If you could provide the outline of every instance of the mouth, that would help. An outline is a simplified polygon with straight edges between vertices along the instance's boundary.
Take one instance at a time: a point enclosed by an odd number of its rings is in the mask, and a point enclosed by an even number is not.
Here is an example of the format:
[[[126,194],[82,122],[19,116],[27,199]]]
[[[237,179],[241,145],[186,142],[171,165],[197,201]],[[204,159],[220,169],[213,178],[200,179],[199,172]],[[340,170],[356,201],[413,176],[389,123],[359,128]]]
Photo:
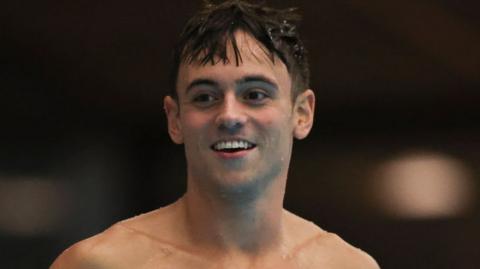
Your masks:
[[[253,143],[246,140],[240,139],[233,139],[231,140],[225,140],[219,141],[215,143],[211,146],[211,149],[216,152],[223,153],[235,153],[250,150],[256,147],[256,144]]]

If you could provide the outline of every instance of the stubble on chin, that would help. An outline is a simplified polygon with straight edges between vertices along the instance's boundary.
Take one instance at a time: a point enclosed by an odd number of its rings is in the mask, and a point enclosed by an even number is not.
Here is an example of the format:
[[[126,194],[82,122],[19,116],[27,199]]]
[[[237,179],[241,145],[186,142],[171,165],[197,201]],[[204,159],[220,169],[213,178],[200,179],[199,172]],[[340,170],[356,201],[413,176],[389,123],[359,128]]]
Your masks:
[[[259,169],[252,169],[244,168],[243,170],[217,169],[213,168],[203,170],[200,177],[202,181],[196,183],[201,185],[200,187],[210,195],[213,195],[220,199],[225,200],[226,202],[244,205],[255,201],[262,196],[272,183],[280,178],[282,173],[282,169],[284,165],[282,160],[278,160],[267,168],[269,169],[261,169],[266,167],[259,164]]]

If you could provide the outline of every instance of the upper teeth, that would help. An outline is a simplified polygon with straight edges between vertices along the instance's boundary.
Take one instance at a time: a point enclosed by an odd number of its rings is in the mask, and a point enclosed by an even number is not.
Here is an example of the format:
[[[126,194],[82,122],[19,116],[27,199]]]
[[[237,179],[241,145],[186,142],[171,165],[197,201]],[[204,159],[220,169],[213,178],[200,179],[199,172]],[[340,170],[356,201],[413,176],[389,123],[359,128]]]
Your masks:
[[[247,149],[253,146],[252,144],[246,141],[239,140],[235,140],[233,141],[225,141],[219,142],[214,145],[214,149],[216,150],[231,149],[235,149],[239,148],[243,149]]]

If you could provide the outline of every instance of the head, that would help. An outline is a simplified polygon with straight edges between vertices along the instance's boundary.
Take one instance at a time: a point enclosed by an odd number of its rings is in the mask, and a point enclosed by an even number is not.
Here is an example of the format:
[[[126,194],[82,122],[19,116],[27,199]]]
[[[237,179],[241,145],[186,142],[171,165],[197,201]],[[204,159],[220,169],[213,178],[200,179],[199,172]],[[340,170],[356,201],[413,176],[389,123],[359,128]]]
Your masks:
[[[164,106],[167,114],[169,134],[175,143],[184,144],[187,162],[189,185],[215,186],[217,190],[232,190],[236,192],[254,194],[280,177],[286,179],[294,137],[300,139],[306,137],[312,127],[315,98],[312,91],[307,89],[308,73],[302,72],[307,68],[303,48],[299,42],[294,26],[280,16],[286,12],[256,6],[237,1],[228,1],[218,6],[209,6],[188,23],[179,46],[175,79],[176,90],[174,95],[165,97]]]
[[[232,62],[239,66],[243,59],[234,34],[239,31],[247,33],[263,46],[264,52],[273,63],[276,59],[282,61],[286,66],[292,80],[292,101],[300,93],[309,88],[309,81],[310,73],[307,56],[307,52],[300,38],[298,30],[299,16],[294,8],[280,10],[236,0],[229,0],[217,5],[206,3],[204,9],[199,12],[188,21],[181,34],[174,51],[174,57],[171,72],[171,97],[178,97],[176,89],[180,64],[187,64],[198,63],[202,65],[213,64],[220,62],[224,64]],[[227,49],[231,44],[234,54],[232,59],[227,56]]]

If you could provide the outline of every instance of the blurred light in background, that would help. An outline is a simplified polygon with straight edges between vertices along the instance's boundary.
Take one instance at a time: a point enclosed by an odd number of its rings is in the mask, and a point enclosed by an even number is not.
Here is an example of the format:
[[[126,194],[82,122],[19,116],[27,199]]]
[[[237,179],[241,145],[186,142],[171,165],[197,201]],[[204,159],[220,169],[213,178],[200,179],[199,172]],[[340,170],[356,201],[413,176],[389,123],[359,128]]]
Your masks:
[[[415,219],[457,217],[467,214],[473,206],[475,198],[474,183],[472,173],[462,161],[446,154],[431,152],[412,152],[402,154],[380,165],[374,174],[373,186],[374,194],[372,200],[381,211],[388,216],[399,218],[417,218]]]
[[[0,231],[17,236],[30,236],[43,235],[52,233],[60,227],[65,216],[68,203],[68,196],[64,186],[61,182],[39,178],[20,177],[12,178],[0,177]]]

